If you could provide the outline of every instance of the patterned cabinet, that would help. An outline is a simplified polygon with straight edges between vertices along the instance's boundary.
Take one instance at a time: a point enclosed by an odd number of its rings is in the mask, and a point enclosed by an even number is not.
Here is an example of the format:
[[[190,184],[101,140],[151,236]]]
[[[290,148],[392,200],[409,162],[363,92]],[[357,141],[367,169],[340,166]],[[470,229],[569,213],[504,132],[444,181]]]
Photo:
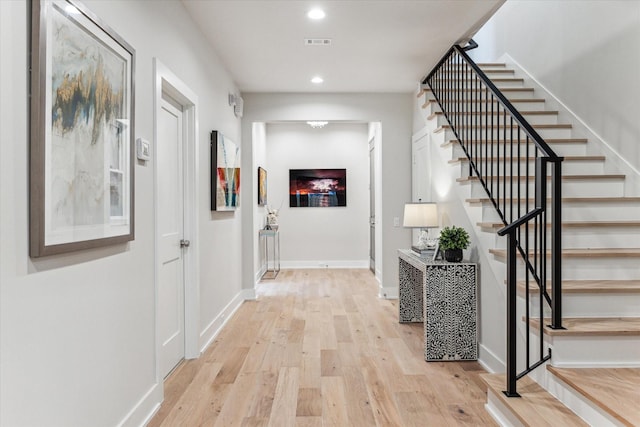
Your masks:
[[[398,250],[399,260],[399,323],[419,322],[423,322],[423,291],[425,284],[425,277],[426,266],[425,262],[418,257],[411,254],[411,251],[405,250]]]
[[[399,250],[399,305],[401,322],[419,321],[424,319],[424,353],[426,361],[459,360],[477,360],[477,265],[473,263],[450,263],[443,261],[426,260],[415,255],[410,250]]]
[[[424,327],[425,351],[425,360],[429,361],[442,360],[477,360],[477,288],[476,283],[477,265],[472,263],[449,263],[427,264],[426,283],[423,300],[426,321]]]

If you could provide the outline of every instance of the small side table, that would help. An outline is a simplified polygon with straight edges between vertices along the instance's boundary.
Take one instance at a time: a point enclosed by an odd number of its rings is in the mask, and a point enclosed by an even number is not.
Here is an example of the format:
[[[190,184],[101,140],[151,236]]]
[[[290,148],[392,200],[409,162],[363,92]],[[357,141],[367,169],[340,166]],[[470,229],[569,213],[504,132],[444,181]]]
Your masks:
[[[260,239],[264,241],[265,255],[265,260],[266,268],[264,273],[260,279],[275,279],[280,271],[280,255],[279,230],[267,230],[263,229],[258,231]]]

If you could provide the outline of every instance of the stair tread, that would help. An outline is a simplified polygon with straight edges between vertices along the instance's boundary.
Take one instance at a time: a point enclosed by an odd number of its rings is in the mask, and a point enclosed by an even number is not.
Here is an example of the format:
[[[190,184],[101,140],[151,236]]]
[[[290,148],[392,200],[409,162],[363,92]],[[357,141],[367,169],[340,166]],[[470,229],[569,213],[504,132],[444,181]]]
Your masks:
[[[528,111],[520,111],[519,113],[524,116],[527,115],[558,115],[560,111],[556,110],[532,110]],[[485,115],[487,112],[479,112],[475,111],[473,112],[462,112],[456,113],[459,115]],[[432,114],[444,116],[444,113],[441,111],[437,111]],[[497,111],[494,115],[498,115]]]
[[[520,398],[507,398],[502,391],[505,389],[506,380],[504,374],[480,374],[481,379],[486,383],[488,388],[513,414],[525,426],[547,426],[551,427],[588,426],[585,422],[563,404],[530,378],[524,377],[518,381],[518,391],[521,396]]]
[[[477,66],[481,68],[490,67],[506,67],[506,63],[498,62],[486,62],[482,63],[476,63]],[[467,64],[456,63],[458,64],[450,64],[454,67],[460,67],[465,65]]]
[[[503,78],[497,77],[499,78],[491,78],[492,83],[509,82],[518,82],[522,83],[524,82],[524,78],[520,78],[512,77]],[[460,80],[456,79],[442,79],[439,81],[448,82],[456,82]]]
[[[567,143],[587,143],[589,139],[583,138],[549,138],[545,139],[546,144]],[[479,143],[483,144],[490,143],[500,143],[504,144],[506,142],[503,140],[471,140],[467,142],[471,144]],[[459,141],[456,139],[451,139],[441,144],[441,147],[445,147],[452,144],[459,144]],[[534,144],[531,141],[530,144]]]
[[[619,174],[594,174],[592,175],[563,175],[561,180],[565,181],[597,180],[621,180],[625,179],[625,175]],[[525,177],[527,176],[516,177],[506,176],[489,176],[483,178],[487,180],[501,180],[505,179],[509,180],[513,179],[514,181],[518,179],[523,180],[527,179],[531,180],[535,180],[535,176]],[[479,178],[475,176],[469,176],[465,177],[457,178],[456,181],[462,183],[474,181],[479,181]],[[547,179],[551,179],[551,176],[547,176]]]
[[[606,159],[605,156],[564,156],[564,162],[585,161],[603,161]],[[492,162],[498,160],[502,161],[504,160],[509,161],[514,160],[523,161],[527,160],[530,161],[534,161],[537,159],[534,157],[508,157],[489,157],[485,159]],[[448,161],[448,163],[454,164],[463,162],[464,164],[470,160],[466,157],[458,157]]]
[[[559,368],[547,365],[548,370],[585,397],[625,425],[630,426],[640,426],[640,412],[637,407],[640,399],[640,368]]]
[[[509,74],[513,74],[516,72],[512,69],[483,69],[481,70],[485,73],[490,73]],[[454,70],[452,71],[457,73],[461,70],[457,69],[459,70]],[[470,70],[470,68],[468,72],[472,72]]]
[[[535,88],[527,87],[508,87],[504,88],[499,88],[501,92],[533,92]],[[460,91],[467,92],[483,92],[486,90],[483,88],[450,88],[441,91],[452,92],[456,92]]]
[[[587,280],[562,280],[562,294],[577,293],[640,293],[640,280],[596,280],[591,279]],[[538,293],[537,285],[530,280],[530,284],[529,293]],[[516,282],[519,289],[524,292],[526,284],[524,280],[520,280]],[[548,281],[547,286],[550,290],[550,284]]]
[[[600,220],[600,221],[562,221],[562,227],[572,228],[593,227],[640,227],[640,221],[628,220],[617,220],[605,221]],[[504,223],[500,222],[478,222],[477,225],[483,228],[490,228],[499,229],[504,227]],[[546,225],[550,227],[551,223]]]
[[[565,203],[616,203],[620,202],[625,203],[636,203],[640,202],[640,197],[572,197],[564,198],[561,200]],[[488,198],[467,198],[466,202],[475,204],[480,203],[491,203],[491,200]],[[530,203],[534,203],[535,199],[531,198],[527,201]],[[504,200],[509,204],[512,200],[508,198]],[[523,204],[526,200],[528,199],[523,199]]]
[[[545,327],[544,330],[545,334],[551,336],[640,336],[640,317],[565,317],[562,321],[563,326],[567,329],[560,330],[556,330]],[[539,327],[539,319],[535,318],[530,318],[530,324],[533,329],[537,330]],[[550,318],[544,318],[545,325],[550,323]]]
[[[573,125],[569,124],[534,124],[530,126],[535,129],[571,129]],[[435,133],[442,132],[440,131],[451,129],[453,126],[446,124],[439,127],[434,130]],[[479,125],[481,126],[475,125],[468,126],[466,125],[462,125],[458,127],[461,129],[470,128],[481,128],[483,129],[487,126]],[[504,129],[505,128],[510,128],[510,126],[500,125],[495,125],[494,128]],[[516,126],[513,127],[515,130]]]
[[[562,252],[563,258],[633,258],[640,257],[640,248],[572,248],[570,249],[563,249]],[[489,249],[489,252],[497,257],[506,258],[506,249]],[[547,251],[547,256],[550,256],[550,251]]]
[[[509,99],[510,103],[514,104],[519,103],[544,103],[546,99],[540,98],[512,98],[514,99]],[[422,106],[422,108],[427,108],[427,106],[431,103],[436,103],[438,102],[434,99],[429,99],[425,101],[425,102]]]

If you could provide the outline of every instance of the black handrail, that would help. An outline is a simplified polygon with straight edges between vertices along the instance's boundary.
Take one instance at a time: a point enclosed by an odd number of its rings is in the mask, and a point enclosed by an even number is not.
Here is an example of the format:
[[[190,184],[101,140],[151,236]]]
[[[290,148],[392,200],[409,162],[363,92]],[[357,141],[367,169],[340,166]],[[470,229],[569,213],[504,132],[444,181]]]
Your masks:
[[[469,161],[469,175],[475,175],[487,193],[505,227],[498,231],[499,236],[507,236],[507,387],[506,396],[518,396],[516,381],[551,358],[551,350],[544,351],[544,327],[545,302],[551,311],[551,329],[562,329],[561,264],[561,165],[563,158],[558,156],[465,51],[478,47],[471,39],[466,47],[454,45],[421,83],[431,91],[452,131]],[[517,365],[517,325],[520,320],[516,314],[517,294],[518,261],[523,262],[522,274],[525,282],[525,369],[518,373]],[[538,313],[540,328],[538,360],[531,362],[530,325],[530,280],[537,284],[539,295]],[[551,207],[547,205],[547,184],[550,179]],[[534,206],[530,206],[530,190],[535,192]],[[547,279],[550,272],[551,294],[547,290]],[[535,169],[530,171],[531,159],[535,159]]]

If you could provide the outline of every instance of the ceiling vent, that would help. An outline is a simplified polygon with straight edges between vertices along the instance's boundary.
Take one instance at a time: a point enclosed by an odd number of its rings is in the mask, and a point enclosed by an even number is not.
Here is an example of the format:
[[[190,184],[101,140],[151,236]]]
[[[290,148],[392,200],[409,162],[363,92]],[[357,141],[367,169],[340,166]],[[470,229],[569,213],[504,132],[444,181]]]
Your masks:
[[[317,39],[304,39],[304,44],[307,46],[330,46],[332,43],[332,39],[324,39],[321,38]]]

